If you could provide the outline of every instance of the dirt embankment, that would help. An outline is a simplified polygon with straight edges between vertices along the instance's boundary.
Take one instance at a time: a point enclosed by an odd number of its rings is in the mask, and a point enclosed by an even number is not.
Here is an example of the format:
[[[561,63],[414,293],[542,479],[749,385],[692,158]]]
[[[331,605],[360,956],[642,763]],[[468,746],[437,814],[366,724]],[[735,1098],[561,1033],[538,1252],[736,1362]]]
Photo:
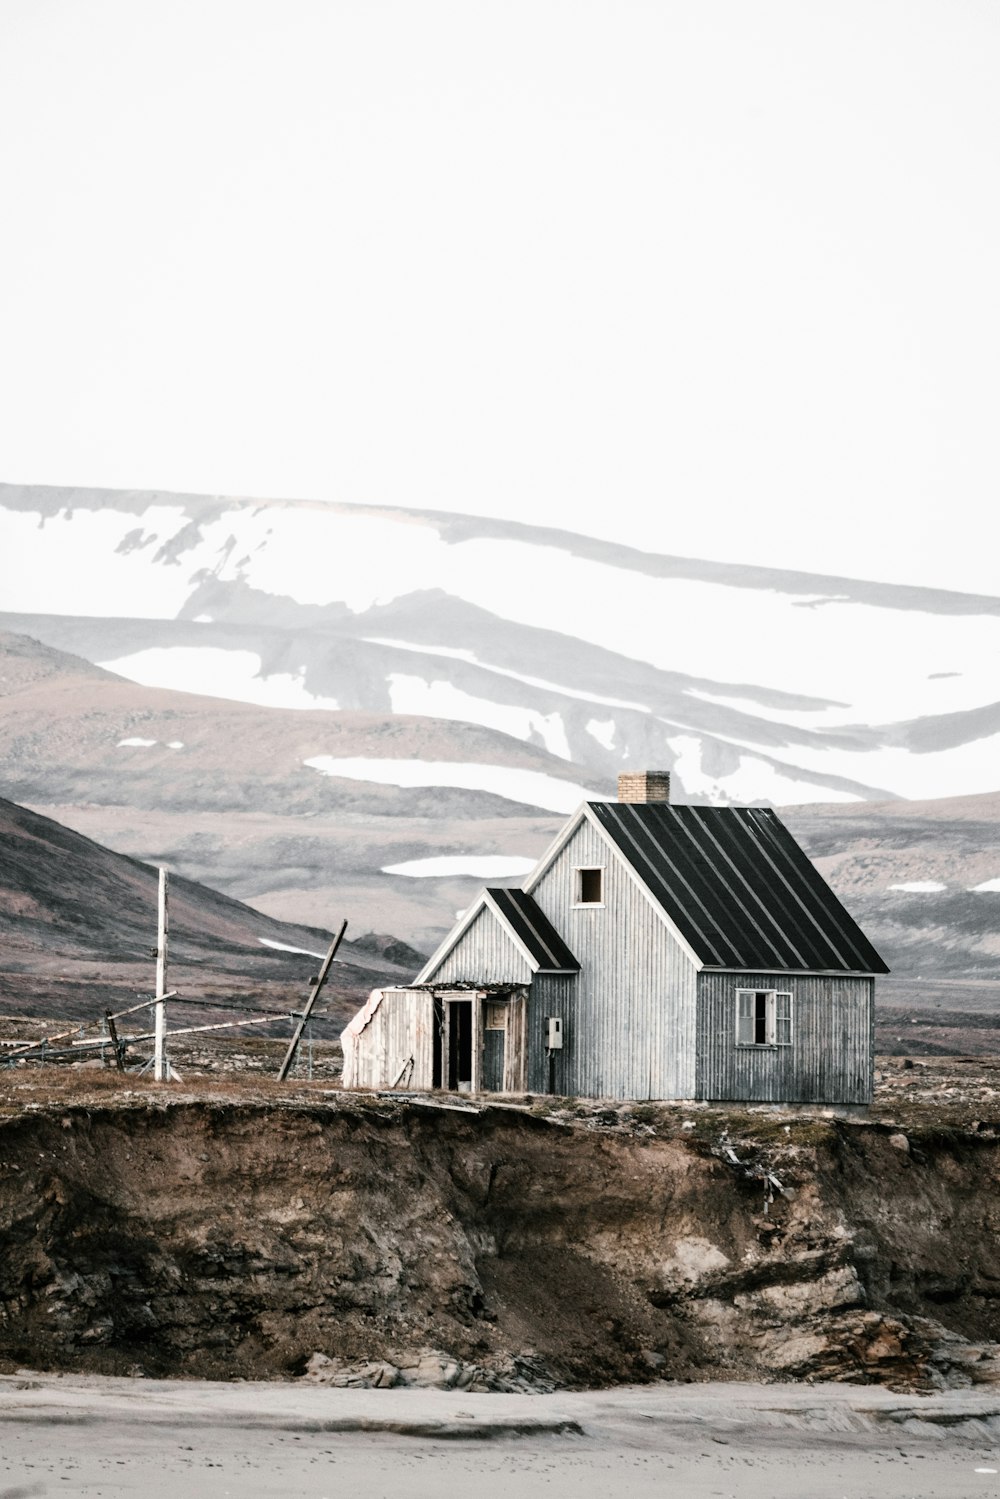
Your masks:
[[[0,1122],[0,1365],[215,1377],[283,1377],[311,1368],[314,1377],[373,1382],[456,1380],[486,1388],[609,1383],[659,1377],[827,1377],[926,1387],[992,1381],[1000,1366],[988,1344],[1000,1337],[1000,1272],[994,1249],[1000,1218],[1000,1141],[990,1131],[923,1126],[902,1139],[893,1125],[650,1107],[590,1112],[584,1122],[496,1106],[474,1112],[302,1090],[252,1102],[189,1091],[168,1103],[151,1088],[125,1094],[94,1086],[86,1098],[68,1086],[35,1106],[11,1099]],[[782,1183],[766,1215],[761,1167]]]

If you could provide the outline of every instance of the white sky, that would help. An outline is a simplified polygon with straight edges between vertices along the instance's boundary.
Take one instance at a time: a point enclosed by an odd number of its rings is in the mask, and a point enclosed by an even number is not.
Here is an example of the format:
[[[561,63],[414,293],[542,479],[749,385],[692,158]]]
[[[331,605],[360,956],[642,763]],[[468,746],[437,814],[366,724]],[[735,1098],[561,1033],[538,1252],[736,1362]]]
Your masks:
[[[552,524],[673,552],[1000,592],[996,521],[1000,376],[1000,6],[993,0],[454,0],[0,0],[0,478],[10,481],[172,489],[431,506]]]

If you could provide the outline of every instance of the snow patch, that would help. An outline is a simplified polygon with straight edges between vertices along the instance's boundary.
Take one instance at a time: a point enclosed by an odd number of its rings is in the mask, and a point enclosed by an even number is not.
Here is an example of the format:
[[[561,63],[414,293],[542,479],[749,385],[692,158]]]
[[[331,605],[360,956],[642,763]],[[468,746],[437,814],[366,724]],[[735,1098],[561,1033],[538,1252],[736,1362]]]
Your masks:
[[[184,741],[176,741],[162,742],[155,739],[147,739],[139,737],[130,737],[118,741],[116,747],[154,747],[159,744],[171,750],[179,750],[185,747]]]
[[[428,646],[386,637],[363,637],[365,643],[384,646],[429,656],[461,660],[482,670],[549,692],[556,692],[563,696],[604,706],[616,707],[647,714],[652,711],[647,705],[565,686],[547,679],[522,673],[483,661],[468,649],[439,646]]]
[[[304,685],[304,671],[297,675],[282,673],[262,676],[262,658],[255,652],[217,647],[180,646],[151,648],[98,664],[143,685],[278,708],[336,710],[339,706],[336,699],[312,695]]]
[[[762,683],[849,707],[818,712],[848,722],[885,722],[982,706],[993,700],[1000,620],[983,615],[943,615],[912,609],[905,616],[906,659],[900,660],[900,615],[894,610],[825,595],[819,608],[814,594],[773,589],[753,590],[694,578],[660,577],[531,541],[479,536],[455,542],[422,515],[353,514],[334,506],[236,506],[192,527],[182,504],[152,504],[140,515],[108,508],[49,516],[0,508],[0,556],[19,560],[4,578],[5,607],[13,612],[99,614],[112,607],[118,617],[177,618],[205,574],[320,606],[340,600],[356,613],[424,588],[435,588],[515,623],[554,631],[655,666],[710,681]],[[973,789],[953,777],[934,796]],[[711,617],[713,630],[691,630],[690,620]],[[897,666],[888,680],[880,665],[889,652]],[[543,681],[520,673],[508,673],[535,686]],[[138,549],[127,540],[138,530],[144,542]],[[754,706],[753,712],[768,718],[774,710]],[[333,575],[328,567],[331,554],[339,560]]]
[[[795,755],[795,763],[786,767],[767,744],[755,743],[751,726],[740,739],[717,732],[711,736],[741,753],[741,766],[764,754],[776,762],[768,767],[771,774],[787,774],[791,783],[808,788],[808,796],[789,794],[784,799],[790,803],[804,801],[855,801],[865,799],[852,793],[829,789],[822,780],[812,781],[809,776],[842,778],[889,790],[906,799],[924,800],[947,795],[970,794],[996,789],[996,762],[1000,752],[1000,733],[945,750],[914,753],[907,749],[887,745],[857,750],[795,742],[787,752]],[[717,783],[733,787],[727,794],[729,801],[749,800],[770,794],[750,790],[742,780],[737,786],[735,774]],[[690,731],[684,737],[690,745],[700,746],[699,731],[674,719],[658,718],[658,723]],[[694,789],[677,770],[688,791]]]
[[[428,681],[421,677],[391,672],[387,677],[392,712],[473,723],[496,729],[524,741],[540,738],[549,752],[567,760],[572,758],[562,718],[558,713],[546,714],[513,704],[496,702],[469,694],[445,679]]]
[[[820,801],[855,802],[863,799],[857,794],[841,790],[834,790],[800,778],[792,766],[787,771],[751,754],[739,753],[737,768],[727,774],[713,777],[702,768],[702,741],[694,735],[677,735],[666,740],[676,758],[671,770],[688,794],[706,796],[712,805],[768,801],[776,805],[794,805]]]
[[[788,752],[794,754],[798,772],[833,775],[888,789],[905,799],[922,800],[946,796],[987,792],[996,790],[996,768],[1000,752],[1000,733],[946,749],[914,753],[902,747],[888,746],[858,751],[834,748],[813,748],[796,743]],[[834,799],[823,792],[816,800]]]
[[[352,757],[348,758],[321,755],[306,759],[303,763],[325,775],[406,787],[450,787],[488,792],[521,803],[563,813],[573,812],[585,800],[599,798],[581,786],[542,772],[476,763]]]
[[[610,752],[614,750],[614,743],[616,731],[616,725],[613,719],[602,720],[590,719],[586,725],[586,730],[599,743]]]
[[[913,881],[890,885],[887,889],[910,893],[939,893],[947,888],[946,884],[936,881],[926,880],[928,881]]]
[[[994,700],[1000,618],[885,608],[837,597],[774,588],[753,590],[695,578],[663,577],[577,555],[562,547],[483,536],[454,540],[421,515],[352,514],[334,505],[231,507],[193,526],[182,503],[151,503],[144,512],[78,509],[51,516],[0,507],[0,559],[17,558],[3,573],[5,607],[12,612],[180,619],[203,575],[323,606],[340,601],[356,613],[422,589],[436,589],[512,623],[550,631],[707,683],[701,699],[743,708],[756,719],[815,729],[854,724],[881,724],[980,707]],[[915,799],[993,790],[1000,735],[918,755],[895,745],[867,748],[788,745],[788,778],[810,788],[806,797],[779,788],[771,800],[851,800],[808,782],[810,775],[837,776]],[[227,651],[185,661],[182,647],[101,663],[147,684],[280,707],[335,708],[335,701],[310,695],[301,673],[263,677],[256,653]],[[460,659],[528,686],[609,707],[649,708],[484,662],[465,650],[385,640],[399,649]],[[775,759],[768,744],[741,734],[741,778],[727,777],[726,794],[743,801],[760,795],[761,763]],[[762,686],[804,695],[831,705],[806,711],[776,708],[753,700]],[[712,630],[691,630],[690,620],[712,618]],[[710,682],[748,684],[713,693]],[[545,742],[554,745],[560,728],[553,722]],[[685,736],[697,730],[678,722],[672,730]],[[881,664],[890,655],[895,665],[888,679]],[[164,658],[184,666],[179,680]]]
[[[285,944],[271,939],[257,938],[260,944],[272,949],[297,954],[307,955],[315,958],[324,959],[327,954]]]
[[[391,602],[414,588],[414,580],[434,575],[459,548],[448,546],[434,525],[419,517],[389,517],[378,514],[356,514],[324,506],[282,509],[280,529],[274,532],[275,510],[228,512],[204,531],[217,550],[223,537],[238,536],[238,545],[230,551],[217,573],[222,580],[241,579],[252,587],[295,599],[299,603],[325,605],[338,596],[354,614]],[[330,555],[337,556],[337,588],[331,589]]]
[[[519,856],[505,856],[501,855],[485,856],[456,855],[452,856],[436,856],[384,866],[382,872],[387,874],[420,877],[470,876],[485,879],[495,877],[515,876],[527,873],[534,868],[537,861]]]
[[[180,533],[188,523],[183,506],[151,506],[140,516],[110,508],[95,510],[82,509],[45,518],[38,512],[0,509],[0,557],[17,559],[17,566],[4,571],[4,609],[14,612],[51,612],[91,617],[110,612],[118,617],[169,618],[178,616],[193,588],[186,569],[153,564],[150,555],[129,549],[126,538],[138,528],[144,533],[143,548]]]

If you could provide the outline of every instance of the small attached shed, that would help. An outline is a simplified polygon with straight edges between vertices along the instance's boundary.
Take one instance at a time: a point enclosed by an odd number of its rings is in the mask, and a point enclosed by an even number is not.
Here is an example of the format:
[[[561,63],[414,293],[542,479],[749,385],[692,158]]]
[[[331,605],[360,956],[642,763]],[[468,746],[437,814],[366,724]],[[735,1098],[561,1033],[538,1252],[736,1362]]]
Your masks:
[[[525,1092],[528,1087],[528,1015],[532,985],[541,977],[559,978],[577,975],[580,967],[543,913],[523,890],[485,889],[456,927],[459,939],[429,981],[401,989],[375,991],[342,1034],[345,1086],[435,1088],[463,1091]]]
[[[520,890],[484,889],[410,987],[375,994],[344,1034],[347,1085],[522,1092],[613,1098],[865,1104],[872,1097],[874,977],[889,970],[772,809],[670,806],[668,774],[651,772],[619,778],[619,802],[586,802],[574,815]]]

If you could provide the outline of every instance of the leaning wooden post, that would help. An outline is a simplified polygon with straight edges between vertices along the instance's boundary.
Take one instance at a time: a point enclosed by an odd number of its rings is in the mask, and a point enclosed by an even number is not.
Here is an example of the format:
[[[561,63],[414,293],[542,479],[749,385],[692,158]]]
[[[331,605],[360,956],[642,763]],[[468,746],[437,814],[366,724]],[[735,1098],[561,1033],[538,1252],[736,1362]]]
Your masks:
[[[164,997],[166,993],[168,926],[168,875],[165,868],[160,866],[158,892],[158,930],[156,956],[156,981],[154,1015],[154,1080],[163,1082],[169,1076],[165,1053],[165,1010]]]
[[[345,918],[324,960],[322,968],[296,1026],[284,1059],[278,1073],[278,1081],[285,1081],[292,1067],[300,1041],[322,986],[325,981],[348,924]]]
[[[105,1013],[107,1026],[111,1037],[116,1067],[120,1073],[124,1073],[124,1048],[119,1038],[115,1022],[115,1017],[108,1008]]]

